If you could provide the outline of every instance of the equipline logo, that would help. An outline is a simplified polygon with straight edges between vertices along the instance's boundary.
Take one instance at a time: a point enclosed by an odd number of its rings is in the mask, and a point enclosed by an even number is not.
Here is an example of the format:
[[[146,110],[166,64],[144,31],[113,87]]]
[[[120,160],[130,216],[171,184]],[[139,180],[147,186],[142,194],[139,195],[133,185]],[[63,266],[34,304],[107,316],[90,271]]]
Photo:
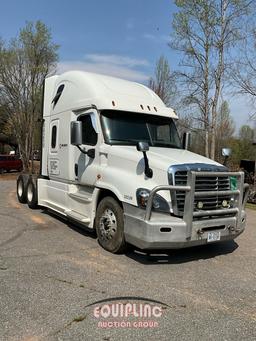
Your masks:
[[[86,306],[87,307],[94,306],[93,311],[93,317],[97,320],[97,324],[98,328],[107,328],[105,329],[114,328],[154,328],[159,327],[159,322],[164,310],[169,306],[164,303],[159,301],[141,297],[116,297],[112,298],[106,299],[98,301]]]

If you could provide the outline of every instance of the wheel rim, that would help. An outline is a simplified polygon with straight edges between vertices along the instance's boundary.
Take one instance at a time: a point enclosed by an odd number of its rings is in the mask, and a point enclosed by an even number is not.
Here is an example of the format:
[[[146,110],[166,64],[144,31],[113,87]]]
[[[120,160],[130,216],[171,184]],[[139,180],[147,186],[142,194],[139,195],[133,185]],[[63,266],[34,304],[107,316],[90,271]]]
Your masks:
[[[105,210],[100,218],[99,223],[99,227],[101,238],[106,241],[112,239],[116,233],[117,231],[117,220],[114,212],[110,209],[109,208]]]
[[[31,202],[33,198],[33,189],[32,184],[29,184],[28,186],[27,193],[27,197],[28,201],[30,201]]]
[[[18,194],[20,198],[23,194],[23,188],[22,183],[23,182],[19,181],[18,186]]]

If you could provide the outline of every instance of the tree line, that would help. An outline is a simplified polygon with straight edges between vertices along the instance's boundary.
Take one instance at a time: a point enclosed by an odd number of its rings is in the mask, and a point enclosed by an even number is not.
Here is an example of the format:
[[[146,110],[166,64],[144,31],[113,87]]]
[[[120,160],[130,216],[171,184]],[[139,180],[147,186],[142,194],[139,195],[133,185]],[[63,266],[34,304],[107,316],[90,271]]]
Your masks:
[[[233,163],[237,165],[240,158],[255,159],[255,148],[252,144],[253,140],[253,129],[246,125],[240,129],[237,139],[234,137],[235,127],[229,108],[227,98],[233,95],[241,94],[246,95],[254,102],[256,97],[256,64],[255,60],[256,30],[254,17],[255,13],[255,2],[247,0],[176,0],[177,11],[174,15],[172,25],[172,32],[169,45],[172,50],[178,52],[180,59],[177,69],[171,72],[167,59],[162,55],[157,62],[154,77],[150,80],[149,85],[163,100],[166,104],[174,107],[181,117],[179,126],[180,130],[192,130],[192,146],[193,150],[213,159],[221,160],[221,147],[229,146],[234,148]],[[248,135],[245,138],[245,131]]]
[[[254,101],[256,97],[256,63],[254,58],[256,42],[256,27],[254,17],[256,5],[254,0],[175,0],[177,10],[173,17],[169,46],[171,55],[172,51],[176,51],[181,58],[178,67],[171,72],[167,57],[161,56],[157,62],[154,76],[149,81],[149,85],[163,100],[168,105],[173,106],[181,118],[178,123],[180,131],[192,130],[192,146],[193,150],[213,159],[221,160],[220,151],[222,147],[230,146],[234,149],[233,162],[237,163],[240,158],[256,158],[255,149],[252,145],[253,131],[249,126],[245,126],[240,129],[238,138],[234,136],[235,129],[228,103],[229,93],[246,95]],[[42,90],[45,77],[53,74],[56,70],[59,46],[53,42],[49,28],[41,20],[34,23],[29,22],[20,31],[17,37],[5,43],[0,37],[0,131],[16,138],[25,169],[28,170],[30,160],[34,149],[39,148],[41,119]]]
[[[49,30],[45,24],[38,20],[36,23],[28,22],[24,28],[20,30],[18,37],[13,39],[7,43],[0,39],[0,130],[9,136],[14,136],[18,143],[18,147],[23,163],[24,170],[27,171],[29,167],[29,161],[33,156],[33,150],[39,148],[42,96],[42,90],[45,77],[55,72],[58,58],[58,45],[52,42],[52,38]]]

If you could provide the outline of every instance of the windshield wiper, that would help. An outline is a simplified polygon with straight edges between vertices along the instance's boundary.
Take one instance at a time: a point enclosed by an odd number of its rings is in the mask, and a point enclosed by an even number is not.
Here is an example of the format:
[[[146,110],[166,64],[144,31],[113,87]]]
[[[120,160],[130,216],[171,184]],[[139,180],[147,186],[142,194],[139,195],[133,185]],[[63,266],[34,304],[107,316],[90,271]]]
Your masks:
[[[109,139],[110,144],[112,141],[126,142],[130,143],[128,142],[135,144],[139,141],[137,140],[123,139],[111,139],[113,138]]]
[[[181,149],[181,147],[176,145],[177,144],[166,143],[154,142],[154,140],[152,144],[148,141],[144,140],[142,141],[150,143],[149,144],[149,146],[153,147],[157,147],[174,148]],[[126,144],[132,143],[130,144],[135,145],[139,142],[143,140],[140,140],[124,139],[116,139],[112,138],[114,139],[109,139],[109,141],[110,145],[112,141],[119,142],[126,142]]]
[[[165,144],[166,143],[161,143],[153,142],[153,145],[151,146],[156,147],[167,147],[181,149],[181,147],[176,145],[176,144],[167,143]]]

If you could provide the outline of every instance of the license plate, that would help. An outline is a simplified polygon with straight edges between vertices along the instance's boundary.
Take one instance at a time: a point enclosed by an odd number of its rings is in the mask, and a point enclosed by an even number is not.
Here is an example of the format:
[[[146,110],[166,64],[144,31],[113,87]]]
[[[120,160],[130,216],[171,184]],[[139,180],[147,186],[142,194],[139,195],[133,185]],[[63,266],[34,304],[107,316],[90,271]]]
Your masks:
[[[212,232],[208,232],[207,237],[207,242],[212,242],[221,240],[220,239],[220,231],[216,231]]]

